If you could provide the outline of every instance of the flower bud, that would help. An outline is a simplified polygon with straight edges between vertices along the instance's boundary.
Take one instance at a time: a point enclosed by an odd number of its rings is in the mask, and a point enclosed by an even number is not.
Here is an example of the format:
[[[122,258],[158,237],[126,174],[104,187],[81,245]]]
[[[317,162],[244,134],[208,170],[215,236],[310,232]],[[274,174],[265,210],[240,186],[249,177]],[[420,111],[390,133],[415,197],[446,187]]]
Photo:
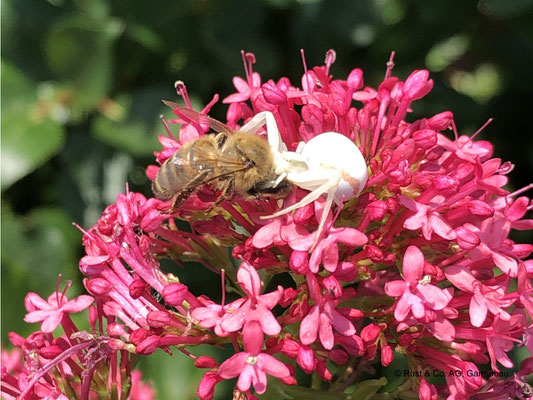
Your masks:
[[[381,333],[381,330],[376,324],[372,323],[363,328],[361,332],[361,339],[366,343],[375,343],[378,339]]]
[[[437,400],[438,398],[438,393],[434,385],[428,383],[424,377],[421,377],[420,381],[419,398],[422,400]]]
[[[298,274],[304,275],[308,272],[309,268],[309,264],[307,252],[294,250],[291,254],[289,261],[289,265],[292,271]]]
[[[198,387],[197,392],[198,398],[201,400],[212,400],[214,397],[214,391],[216,384],[222,380],[218,375],[218,373],[214,371],[209,371],[204,374],[201,380]]]
[[[285,338],[280,341],[281,347],[281,353],[288,357],[289,358],[294,359],[297,357],[301,347],[299,343],[291,339]]]
[[[293,288],[289,287],[289,288],[284,289],[282,296],[279,302],[279,305],[283,307],[288,307],[292,302],[299,292]]]
[[[141,328],[139,328],[130,333],[130,337],[129,338],[132,343],[136,345],[140,343],[153,333],[149,331]]]
[[[175,323],[169,313],[165,311],[150,311],[147,316],[147,321],[150,326],[154,328],[162,328],[166,326],[172,325]]]
[[[108,301],[103,304],[103,311],[106,316],[116,316],[121,312],[122,308],[119,303],[118,303],[114,301]]]
[[[287,375],[289,376],[281,377],[280,380],[281,382],[288,386],[296,385],[297,383],[296,379],[291,375]],[[289,365],[288,367],[290,367]]]
[[[413,133],[412,137],[416,145],[421,148],[427,150],[431,148],[437,144],[437,134],[434,130],[428,129],[423,129]]]
[[[113,287],[111,283],[106,280],[102,278],[94,278],[90,279],[85,279],[84,284],[87,289],[91,294],[103,296],[104,295],[108,295]]]
[[[328,358],[335,363],[339,365],[345,364],[348,360],[348,355],[345,351],[338,349],[334,349],[328,352]]]
[[[377,200],[368,204],[365,211],[367,212],[369,216],[372,221],[378,221],[382,220],[385,216],[388,210],[387,204],[385,201],[381,200]]]
[[[148,285],[143,279],[137,278],[132,281],[132,282],[129,286],[129,290],[130,296],[134,299],[136,299],[140,297],[144,294],[145,294],[148,289]]]
[[[394,358],[394,354],[391,346],[387,344],[388,345],[383,346],[381,350],[381,362],[384,367],[386,367],[391,364]]]
[[[275,105],[279,105],[287,102],[287,97],[285,93],[281,90],[273,83],[266,83],[262,86],[261,90],[265,100],[270,103]]]
[[[485,217],[491,217],[494,213],[494,208],[490,206],[490,205],[483,201],[477,200],[471,200],[467,205],[469,212],[473,214],[473,215]]]
[[[352,70],[348,76],[346,81],[347,85],[348,88],[353,91],[359,90],[363,85],[363,73],[361,69],[357,68]]]
[[[361,356],[365,353],[365,346],[361,338],[355,334],[350,336],[345,336],[339,335],[335,337],[335,342],[343,347],[350,355]]]
[[[122,336],[126,337],[129,335],[126,331],[123,325],[122,325],[118,323],[111,323],[107,325],[106,330],[107,334],[112,337],[118,337]]]
[[[140,355],[149,355],[153,353],[158,349],[160,342],[160,338],[157,336],[149,336],[136,346],[136,353]]]
[[[432,129],[436,131],[441,131],[447,129],[451,124],[453,120],[453,113],[449,111],[445,111],[435,115],[428,120],[428,126]]]
[[[411,100],[417,100],[423,97],[430,92],[433,87],[433,80],[428,79],[430,73],[426,70],[416,70],[407,78],[403,87],[403,94]]]
[[[194,363],[195,367],[200,368],[214,368],[219,364],[214,359],[208,356],[201,356],[196,359]]]
[[[304,372],[309,373],[313,372],[315,369],[317,360],[311,347],[302,345],[298,353],[297,360],[298,363]]]
[[[462,226],[455,229],[455,233],[457,237],[457,241],[460,248],[464,250],[470,250],[479,245],[480,240],[478,236]]]
[[[334,275],[339,281],[348,282],[354,281],[358,277],[358,272],[356,264],[352,262],[346,261],[342,261],[344,262],[339,263],[336,270],[335,269]]]
[[[434,177],[431,181],[434,188],[441,194],[448,196],[454,194],[458,192],[460,188],[460,182],[456,179],[452,177],[445,175],[439,175],[441,176]]]
[[[49,345],[51,346],[46,346],[39,349],[39,355],[48,360],[52,359],[63,353],[63,349],[56,345]]]
[[[181,283],[174,282],[165,286],[162,292],[163,297],[166,303],[171,306],[181,306],[188,292],[187,286]]]
[[[314,207],[314,203],[311,203],[307,205],[298,209],[294,212],[293,219],[294,223],[301,225],[305,224],[306,223],[314,216],[315,212]]]
[[[353,308],[341,308],[337,310],[344,316],[349,319],[359,319],[364,317],[364,313],[361,310]]]

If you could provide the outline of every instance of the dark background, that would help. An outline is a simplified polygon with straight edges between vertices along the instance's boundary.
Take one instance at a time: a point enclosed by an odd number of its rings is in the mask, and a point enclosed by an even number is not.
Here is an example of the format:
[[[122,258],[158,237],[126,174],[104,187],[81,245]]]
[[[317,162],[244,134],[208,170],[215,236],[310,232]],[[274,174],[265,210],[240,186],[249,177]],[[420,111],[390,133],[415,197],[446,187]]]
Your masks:
[[[80,233],[71,224],[74,220],[87,229],[94,223],[105,206],[112,203],[128,182],[132,190],[150,193],[145,167],[154,162],[153,151],[159,149],[157,135],[164,133],[159,114],[172,115],[159,100],[177,98],[172,85],[177,78],[185,82],[196,106],[201,108],[216,92],[223,98],[234,91],[231,78],[244,75],[240,53],[241,48],[256,54],[255,68],[264,80],[287,76],[298,87],[303,70],[299,50],[304,48],[308,67],[322,64],[327,49],[334,48],[338,57],[331,70],[334,78],[345,79],[351,68],[363,68],[366,85],[376,86],[381,82],[390,53],[396,51],[394,74],[404,80],[414,69],[428,68],[435,83],[432,93],[414,104],[414,118],[448,110],[453,111],[460,134],[472,134],[491,116],[495,121],[478,136],[495,144],[495,156],[511,161],[517,166],[510,176],[509,190],[519,189],[533,180],[533,138],[531,128],[533,65],[533,0],[440,1],[376,0],[372,1],[340,0],[273,0],[241,1],[219,0],[157,1],[135,0],[3,0],[2,13],[2,343],[11,329],[27,336],[35,327],[24,324],[23,297],[32,290],[46,297],[55,289],[58,273],[75,282],[71,295],[81,290],[78,261],[82,254]],[[200,375],[186,358],[159,356],[145,361],[148,375],[155,376],[161,398],[171,398],[175,393],[192,398]],[[227,107],[219,102],[210,114],[223,120]],[[516,239],[531,242],[531,236],[519,235]]]

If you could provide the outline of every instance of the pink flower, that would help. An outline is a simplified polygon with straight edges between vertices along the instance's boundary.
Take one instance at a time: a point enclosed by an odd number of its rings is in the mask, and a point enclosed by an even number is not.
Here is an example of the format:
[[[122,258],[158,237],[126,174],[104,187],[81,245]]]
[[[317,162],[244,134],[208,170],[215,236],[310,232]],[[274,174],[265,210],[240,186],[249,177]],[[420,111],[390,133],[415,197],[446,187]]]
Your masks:
[[[423,275],[424,267],[424,257],[421,251],[415,246],[409,246],[405,253],[402,265],[404,280],[396,280],[385,284],[385,291],[387,295],[400,298],[395,307],[394,316],[397,321],[403,321],[411,311],[415,318],[419,319],[423,318],[428,310],[441,310],[445,308],[450,301],[452,297],[449,292],[443,290],[429,283]]]
[[[157,398],[155,390],[153,390],[150,383],[146,383],[142,381],[142,375],[141,371],[137,370],[132,372],[131,377],[131,388],[129,396],[129,399],[134,400],[151,400]]]
[[[505,286],[501,284],[488,286],[476,279],[468,268],[460,265],[455,265],[447,268],[445,272],[447,278],[451,282],[458,288],[467,293],[472,293],[469,310],[470,320],[473,326],[478,327],[482,326],[486,318],[488,311],[502,319],[507,321],[512,317],[503,308],[508,307],[513,303],[512,299],[505,298]]]
[[[49,296],[47,302],[35,293],[27,293],[25,300],[25,305],[28,312],[23,320],[29,323],[42,322],[41,331],[48,333],[53,332],[59,325],[62,321],[65,315],[82,311],[91,305],[94,300],[91,296],[85,295],[81,295],[69,301],[64,293],[54,292]]]
[[[243,262],[240,266],[237,275],[238,282],[248,297],[237,300],[226,307],[226,314],[220,324],[221,329],[228,332],[234,332],[240,330],[248,321],[258,321],[264,333],[268,335],[277,335],[281,331],[281,327],[270,310],[278,303],[283,293],[283,289],[279,286],[277,291],[261,295],[261,281],[255,268],[246,262]]]
[[[231,333],[226,331],[221,327],[222,319],[226,312],[226,308],[230,308],[232,306],[227,306],[225,307],[211,301],[206,301],[206,305],[204,307],[200,307],[194,308],[191,312],[191,316],[197,320],[199,325],[204,328],[213,328],[216,335],[222,337],[229,335]]]
[[[290,371],[288,367],[280,361],[268,354],[260,352],[263,342],[263,335],[262,328],[258,321],[247,322],[243,330],[243,344],[246,351],[236,354],[222,364],[219,369],[219,376],[225,379],[230,379],[239,375],[237,386],[241,392],[246,392],[252,385],[258,394],[262,394],[266,391],[267,381],[266,373],[282,379],[290,377]]]
[[[520,341],[512,337],[513,331],[517,333],[517,328],[519,328],[523,320],[523,316],[518,314],[511,316],[510,321],[503,321],[496,317],[491,327],[486,330],[486,341],[487,347],[491,360],[491,366],[494,371],[499,371],[496,362],[497,361],[505,367],[508,368],[513,368],[513,363],[506,353],[512,350],[515,342],[516,343]]]
[[[400,202],[415,214],[405,220],[404,225],[405,228],[411,230],[422,229],[423,236],[427,240],[431,240],[432,234],[433,232],[445,239],[452,240],[456,238],[453,228],[445,221],[438,211],[438,205],[444,200],[442,196],[439,196],[439,199],[434,198],[432,202],[428,205],[421,204],[403,195],[400,198]]]
[[[511,249],[507,248],[505,240],[509,234],[511,226],[510,222],[505,218],[496,215],[495,217],[484,220],[479,228],[474,226],[468,225],[469,229],[478,236],[480,240],[480,244],[470,251],[470,256],[474,261],[489,258],[505,273],[511,277],[516,277],[518,262],[513,255]]]
[[[349,336],[355,334],[355,329],[350,321],[335,309],[339,301],[340,293],[334,297],[323,295],[318,281],[315,276],[307,273],[306,278],[309,289],[310,295],[315,303],[311,308],[308,314],[302,321],[299,334],[301,342],[306,345],[314,343],[318,334],[321,344],[328,350],[332,349],[334,342],[333,328],[342,335]]]

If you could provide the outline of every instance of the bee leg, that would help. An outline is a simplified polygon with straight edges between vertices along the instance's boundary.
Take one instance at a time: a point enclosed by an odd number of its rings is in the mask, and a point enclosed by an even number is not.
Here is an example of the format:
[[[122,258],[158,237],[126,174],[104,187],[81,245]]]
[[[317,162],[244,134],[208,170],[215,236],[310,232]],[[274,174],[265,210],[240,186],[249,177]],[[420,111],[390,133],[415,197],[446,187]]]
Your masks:
[[[178,208],[187,200],[189,196],[193,193],[194,189],[186,189],[188,190],[183,190],[175,196],[173,200],[172,205],[168,212],[170,214],[172,214],[177,211]]]
[[[196,189],[199,186],[205,181],[205,178],[213,171],[210,169],[205,169],[199,173],[179,192],[174,196],[173,202],[171,207],[168,212],[170,213],[174,213],[188,198]]]
[[[222,193],[220,195],[210,207],[206,212],[207,214],[209,213],[223,201],[229,198],[230,197],[234,187],[234,179],[229,179],[222,189]]]

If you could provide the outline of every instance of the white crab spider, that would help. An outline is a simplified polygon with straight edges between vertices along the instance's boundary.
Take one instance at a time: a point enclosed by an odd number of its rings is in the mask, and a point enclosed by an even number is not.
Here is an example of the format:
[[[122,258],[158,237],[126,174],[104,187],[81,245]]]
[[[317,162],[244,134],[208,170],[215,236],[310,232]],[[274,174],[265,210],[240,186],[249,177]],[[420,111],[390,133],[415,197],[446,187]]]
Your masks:
[[[318,135],[305,143],[301,141],[296,152],[290,152],[282,141],[274,116],[271,112],[265,111],[256,115],[240,129],[240,131],[254,133],[266,124],[267,138],[275,157],[276,172],[279,176],[277,184],[285,178],[293,184],[310,192],[297,203],[262,219],[273,218],[286,214],[313,202],[322,195],[326,193],[326,201],[313,246],[318,242],[325,224],[327,216],[334,201],[338,206],[342,200],[346,201],[358,195],[364,187],[368,178],[367,166],[365,160],[355,143],[342,134],[334,132],[326,132]]]

